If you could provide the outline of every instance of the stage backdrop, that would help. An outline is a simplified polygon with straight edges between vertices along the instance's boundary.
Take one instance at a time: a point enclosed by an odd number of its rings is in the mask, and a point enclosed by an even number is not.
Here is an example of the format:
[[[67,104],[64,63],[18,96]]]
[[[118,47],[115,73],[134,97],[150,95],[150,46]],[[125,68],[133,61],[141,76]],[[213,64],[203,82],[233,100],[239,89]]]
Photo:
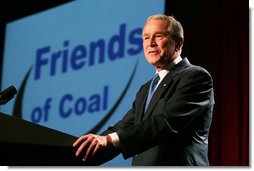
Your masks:
[[[146,2],[133,0],[82,0],[71,2],[33,15],[10,22],[6,26],[3,66],[1,86],[1,91],[11,85],[16,86],[18,93],[14,99],[0,109],[1,112],[17,116],[25,120],[77,136],[90,132],[99,133],[123,117],[131,106],[136,93],[142,84],[151,78],[155,71],[145,60],[142,48],[142,28],[148,16],[157,13],[164,13],[164,1],[147,0]],[[117,158],[105,164],[109,166],[123,166],[130,165],[130,160],[124,160],[120,154]]]

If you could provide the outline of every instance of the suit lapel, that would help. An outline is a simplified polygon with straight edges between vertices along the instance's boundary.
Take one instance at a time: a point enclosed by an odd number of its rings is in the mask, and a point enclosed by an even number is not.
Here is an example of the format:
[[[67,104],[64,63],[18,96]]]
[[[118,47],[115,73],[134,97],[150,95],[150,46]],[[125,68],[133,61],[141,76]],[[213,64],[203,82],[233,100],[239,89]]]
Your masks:
[[[139,103],[140,107],[136,109],[139,111],[136,113],[140,113],[141,114],[137,115],[137,118],[139,122],[143,120],[142,119],[144,115],[143,113],[144,113],[145,106],[148,93],[149,89],[149,87],[151,83],[152,80],[149,81],[145,84],[140,96],[141,97],[141,101],[140,102],[142,103]]]
[[[184,58],[184,59],[171,69],[169,73],[167,74],[159,85],[154,94],[147,108],[147,109],[144,114],[143,120],[147,119],[152,113],[153,110],[159,100],[163,94],[166,89],[173,83],[173,78],[178,72],[182,70],[190,64],[187,58]],[[146,98],[143,99],[145,99],[142,106],[142,108],[143,110],[145,105],[146,99]],[[148,92],[149,86],[148,87],[146,92]],[[146,94],[147,96],[147,93]]]
[[[165,76],[165,77],[160,84],[154,93],[152,99],[151,99],[146,111],[145,112],[143,119],[144,120],[148,118],[151,114],[158,101],[163,94],[163,93],[168,86],[171,85],[172,81],[172,78],[169,78],[170,75],[169,74]],[[144,109],[144,106],[143,107]]]

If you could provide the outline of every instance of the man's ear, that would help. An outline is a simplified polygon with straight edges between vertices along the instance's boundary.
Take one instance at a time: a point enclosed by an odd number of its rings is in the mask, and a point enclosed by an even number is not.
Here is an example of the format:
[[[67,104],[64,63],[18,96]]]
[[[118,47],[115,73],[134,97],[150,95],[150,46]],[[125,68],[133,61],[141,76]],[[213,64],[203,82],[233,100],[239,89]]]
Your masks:
[[[176,41],[175,47],[175,51],[179,51],[183,45],[184,41],[184,39],[182,37],[180,38]]]

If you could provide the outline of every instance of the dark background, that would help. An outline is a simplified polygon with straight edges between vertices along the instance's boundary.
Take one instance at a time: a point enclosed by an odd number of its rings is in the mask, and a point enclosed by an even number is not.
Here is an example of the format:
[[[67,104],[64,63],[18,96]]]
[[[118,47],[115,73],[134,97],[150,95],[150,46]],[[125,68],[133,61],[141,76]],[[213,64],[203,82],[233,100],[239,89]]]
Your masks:
[[[188,57],[191,63],[202,66],[210,72],[214,80],[215,100],[216,104],[214,109],[213,120],[209,140],[209,155],[211,166],[249,166],[250,153],[249,134],[249,66],[249,5],[247,0],[197,0],[193,1],[185,0],[166,0],[165,9],[166,14],[172,15],[183,24],[185,32],[185,42],[182,55]],[[5,24],[10,21],[68,2],[70,0],[9,0],[7,1],[1,1],[0,6],[0,76],[2,71],[2,63],[4,40]]]

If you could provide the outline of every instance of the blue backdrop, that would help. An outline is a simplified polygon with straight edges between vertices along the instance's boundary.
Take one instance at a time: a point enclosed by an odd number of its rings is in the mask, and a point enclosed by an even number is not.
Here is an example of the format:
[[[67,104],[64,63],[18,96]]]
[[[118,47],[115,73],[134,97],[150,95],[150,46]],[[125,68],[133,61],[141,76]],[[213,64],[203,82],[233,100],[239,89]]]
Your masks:
[[[73,135],[78,136],[91,131],[99,133],[122,118],[130,108],[136,93],[142,84],[151,78],[155,71],[145,60],[142,47],[142,28],[148,16],[164,12],[164,1],[160,0],[156,1],[152,0],[141,1],[131,0],[82,0],[71,2],[12,22],[8,23],[6,27],[2,79],[1,86],[2,90],[12,85],[16,87],[19,93],[14,99],[0,109],[0,111],[12,115],[14,111],[23,119]],[[130,166],[130,160],[125,160],[120,156],[105,164],[109,166]],[[21,107],[16,106],[17,102],[21,102]]]

